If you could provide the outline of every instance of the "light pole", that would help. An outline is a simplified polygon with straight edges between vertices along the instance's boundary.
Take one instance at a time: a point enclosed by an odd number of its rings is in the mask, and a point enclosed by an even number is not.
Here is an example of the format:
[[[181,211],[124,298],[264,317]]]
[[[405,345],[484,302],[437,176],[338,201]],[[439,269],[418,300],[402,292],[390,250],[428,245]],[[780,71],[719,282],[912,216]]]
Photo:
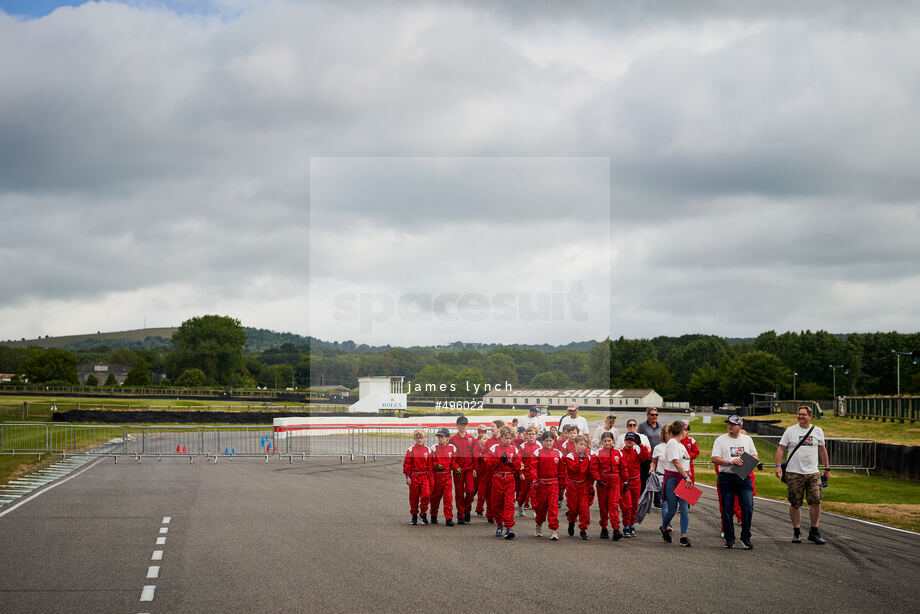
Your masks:
[[[827,365],[832,369],[833,377],[833,397],[836,408],[836,369],[841,369],[844,375],[849,374],[850,370],[849,364],[845,363],[840,365]],[[836,410],[835,413],[836,416]]]
[[[916,350],[909,352],[902,352],[892,349],[891,352],[896,355],[897,361],[897,396],[900,396],[900,355],[910,356],[911,358],[912,364],[916,365],[920,364],[920,350]]]
[[[793,372],[793,379],[794,377],[793,384],[793,400],[797,400],[796,393],[796,382],[797,372]]]

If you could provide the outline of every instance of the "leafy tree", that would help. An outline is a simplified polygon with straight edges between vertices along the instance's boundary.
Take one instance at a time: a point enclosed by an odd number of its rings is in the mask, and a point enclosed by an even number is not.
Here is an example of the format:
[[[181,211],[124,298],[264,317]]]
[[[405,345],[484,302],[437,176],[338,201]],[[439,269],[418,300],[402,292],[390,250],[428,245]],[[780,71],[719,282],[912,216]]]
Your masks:
[[[616,381],[621,388],[649,388],[653,389],[666,399],[674,394],[676,387],[672,375],[665,364],[656,360],[649,359],[640,363],[632,364],[623,371]]]
[[[190,388],[199,388],[205,386],[207,379],[205,373],[200,369],[192,368],[184,370],[182,373],[176,380],[176,385],[181,387]]]
[[[830,388],[811,382],[804,382],[797,385],[796,396],[801,400],[827,400],[832,398],[832,392]]]
[[[144,359],[140,358],[136,362],[134,366],[129,372],[124,382],[124,386],[143,387],[151,386],[151,381],[150,372]]]
[[[87,386],[95,387],[99,385],[99,380],[94,374],[90,374],[86,379],[84,385]]]
[[[449,365],[428,365],[420,370],[410,382],[409,394],[418,397],[424,398],[452,396],[450,388],[451,384],[456,384],[457,375]]]
[[[489,354],[483,363],[482,371],[484,380],[490,383],[503,385],[506,381],[515,387],[518,383],[514,360],[507,353],[500,350],[496,350]]]
[[[910,394],[920,394],[920,371],[912,376],[907,385],[905,391]]]
[[[117,377],[113,373],[109,373],[104,383],[104,387],[113,387],[118,385]]]
[[[776,386],[786,387],[791,381],[791,374],[779,358],[772,354],[763,351],[755,350],[736,359],[728,360],[722,365],[720,386],[725,398],[737,402],[749,402],[751,393],[762,393],[775,391]]]
[[[590,388],[595,388],[604,389],[612,387],[611,360],[613,353],[613,342],[608,338],[594,346],[589,354],[588,361],[588,369],[586,385]]]
[[[567,388],[570,384],[568,376],[563,371],[556,369],[557,370],[543,372],[535,376],[530,382],[529,387],[543,389],[558,389]]]
[[[686,388],[689,402],[694,405],[715,406],[721,406],[723,397],[720,385],[720,377],[719,370],[713,366],[706,365],[696,370],[691,376]]]
[[[167,356],[168,373],[175,375],[191,368],[199,368],[205,373],[208,384],[229,385],[237,384],[242,379],[242,350],[246,343],[246,334],[238,320],[230,317],[213,315],[206,315],[186,320],[171,337],[176,349]]]
[[[676,382],[681,385],[687,385],[693,373],[705,366],[718,367],[726,357],[730,357],[733,353],[725,340],[714,336],[707,336],[693,341],[686,345],[674,347],[669,354],[667,364],[674,374]]]
[[[630,340],[621,336],[610,345],[610,375],[611,381],[619,381],[619,377],[628,366],[645,361],[657,359],[657,351],[654,345],[647,339]]]
[[[30,348],[27,356],[20,365],[20,369],[27,377],[30,383],[42,383],[54,381],[62,381],[76,386],[79,382],[77,374],[78,360],[74,354],[63,349],[55,348],[44,350],[37,348]]]
[[[463,367],[458,371],[454,380],[456,391],[456,396],[463,397],[480,396],[484,393],[483,385],[485,381],[480,370],[467,367]],[[478,386],[478,394],[476,391]]]

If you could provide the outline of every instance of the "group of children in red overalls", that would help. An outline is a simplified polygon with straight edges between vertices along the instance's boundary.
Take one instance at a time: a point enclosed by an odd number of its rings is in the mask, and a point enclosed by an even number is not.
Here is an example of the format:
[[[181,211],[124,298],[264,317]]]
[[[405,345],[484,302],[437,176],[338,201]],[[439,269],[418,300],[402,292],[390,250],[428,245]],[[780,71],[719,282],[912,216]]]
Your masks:
[[[428,524],[429,505],[432,524],[439,524],[438,513],[443,501],[445,525],[454,526],[453,508],[456,503],[458,525],[470,523],[475,498],[477,515],[497,525],[495,536],[514,539],[515,506],[520,517],[525,515],[525,509],[533,509],[536,536],[543,536],[543,524],[547,522],[551,540],[558,540],[559,506],[564,496],[567,504],[568,535],[574,536],[576,522],[582,539],[587,539],[591,505],[597,495],[600,512],[601,537],[617,539],[635,536],[636,511],[640,490],[640,464],[650,458],[651,452],[635,433],[627,433],[622,450],[615,449],[612,432],[603,433],[600,450],[592,453],[585,438],[573,424],[563,427],[561,437],[550,431],[539,434],[535,426],[516,434],[499,419],[491,423],[491,434],[482,431],[477,438],[467,432],[468,419],[462,416],[457,419],[458,432],[452,436],[446,428],[439,429],[435,446],[425,446],[425,432],[417,429],[414,434],[415,443],[406,453],[403,467],[409,489],[411,524]],[[624,528],[620,532],[620,517]]]

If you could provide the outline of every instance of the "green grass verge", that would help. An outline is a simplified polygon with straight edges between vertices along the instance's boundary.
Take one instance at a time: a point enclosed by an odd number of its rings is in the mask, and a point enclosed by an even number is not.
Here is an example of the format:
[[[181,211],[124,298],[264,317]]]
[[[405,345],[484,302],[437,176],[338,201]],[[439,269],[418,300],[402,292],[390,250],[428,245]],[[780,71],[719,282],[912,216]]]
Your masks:
[[[920,532],[920,483],[881,477],[846,471],[832,471],[829,488],[825,491],[822,509],[897,527]],[[757,497],[786,501],[786,487],[768,467],[763,471],[755,471],[755,485]],[[696,481],[716,486],[716,476],[713,468],[700,466],[696,470]]]
[[[812,422],[823,430],[826,436],[842,438],[861,438],[870,439],[883,443],[903,445],[920,445],[920,423],[909,423],[885,422],[863,419],[831,416],[827,416]],[[791,426],[797,422],[794,415],[787,413],[781,413],[768,416],[748,417],[743,419],[752,421],[769,420],[779,420],[779,424],[784,427]],[[724,425],[716,416],[713,421],[712,428],[720,428],[724,431]]]

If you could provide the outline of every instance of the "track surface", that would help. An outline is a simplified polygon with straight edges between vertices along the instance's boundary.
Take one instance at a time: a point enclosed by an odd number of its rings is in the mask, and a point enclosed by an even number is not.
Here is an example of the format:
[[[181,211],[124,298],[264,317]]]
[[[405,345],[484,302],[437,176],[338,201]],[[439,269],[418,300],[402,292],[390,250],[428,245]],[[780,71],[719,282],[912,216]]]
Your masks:
[[[313,459],[292,464],[251,460],[188,463],[177,459],[118,463],[106,458],[0,518],[0,603],[4,612],[431,612],[441,604],[466,603],[468,611],[558,611],[580,602],[582,607],[647,612],[679,607],[684,611],[919,611],[917,579],[920,575],[920,536],[827,516],[821,522],[828,545],[790,544],[791,530],[785,504],[755,501],[754,551],[721,549],[714,491],[708,489],[691,516],[692,549],[666,544],[655,535],[655,513],[639,527],[640,537],[615,543],[597,538],[596,508],[588,542],[563,536],[558,543],[532,537],[532,519],[519,519],[517,540],[496,540],[493,527],[477,517],[469,526],[408,526],[407,493],[398,459],[341,464],[336,460]],[[151,602],[139,601],[144,586],[157,586]],[[150,565],[160,566],[158,578],[146,579]],[[153,551],[163,550],[162,561],[150,561]]]

